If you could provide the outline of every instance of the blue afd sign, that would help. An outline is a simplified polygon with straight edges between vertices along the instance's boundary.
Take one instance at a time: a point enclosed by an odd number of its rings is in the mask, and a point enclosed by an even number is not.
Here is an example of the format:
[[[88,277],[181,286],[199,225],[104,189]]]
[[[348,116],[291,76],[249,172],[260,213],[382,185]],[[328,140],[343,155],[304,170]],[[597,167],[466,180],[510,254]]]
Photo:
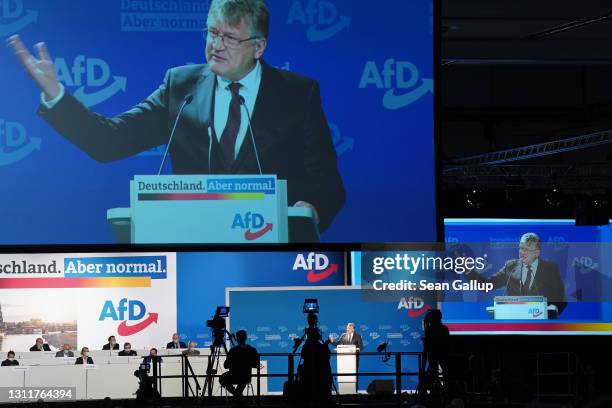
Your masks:
[[[38,18],[38,11],[33,9],[26,9],[22,0],[0,0],[0,36],[8,36],[17,33],[26,27],[37,22]]]
[[[421,78],[418,67],[413,63],[409,61],[397,61],[392,58],[388,58],[384,62],[380,68],[375,61],[367,61],[359,83],[359,88],[364,89],[371,86],[380,89],[386,90],[382,99],[384,107],[391,110],[400,109],[414,103],[428,94],[433,93],[433,78]]]
[[[138,300],[128,300],[127,298],[123,298],[115,305],[111,299],[104,302],[100,316],[98,320],[101,321],[108,319],[115,321],[120,320],[139,320],[146,314],[146,307],[142,301]]]
[[[41,148],[41,138],[37,137],[32,137],[29,135],[25,125],[19,122],[7,120],[0,118],[0,166],[6,166],[17,162],[25,158]]]
[[[306,34],[306,38],[311,42],[319,42],[327,40],[350,28],[351,17],[347,15],[341,15],[335,3],[330,1],[316,0],[312,0],[302,1],[296,0],[292,2],[287,19],[287,24],[300,24],[308,27]]]
[[[87,57],[83,55],[78,55],[72,61],[65,58],[56,58],[54,63],[56,68],[58,80],[71,89],[75,97],[88,107],[92,107],[108,100],[118,93],[126,91],[127,79],[125,76],[114,76],[109,65],[104,59]]]

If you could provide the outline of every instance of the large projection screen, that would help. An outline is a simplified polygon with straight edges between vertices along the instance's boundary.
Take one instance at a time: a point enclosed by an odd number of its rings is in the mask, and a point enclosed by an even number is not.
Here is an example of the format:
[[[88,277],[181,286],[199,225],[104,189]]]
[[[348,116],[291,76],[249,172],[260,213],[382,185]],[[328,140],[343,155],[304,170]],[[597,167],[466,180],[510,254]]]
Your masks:
[[[436,171],[434,137],[437,11],[432,0],[363,2],[348,0],[268,0],[270,30],[261,60],[262,76],[252,115],[254,137],[258,144],[262,171],[289,179],[289,206],[300,200],[313,204],[319,213],[322,242],[431,242],[437,240]],[[151,107],[149,96],[158,91],[170,69],[179,66],[165,80],[172,81],[181,73],[196,83],[207,61],[204,28],[211,1],[189,0],[115,0],[100,2],[69,0],[5,0],[0,8],[0,36],[6,39],[17,34],[35,59],[39,57],[34,44],[45,41],[57,76],[73,103],[60,102],[48,111],[60,108],[61,113],[37,112],[42,93],[23,70],[10,47],[1,47],[0,56],[3,62],[0,80],[4,96],[0,104],[0,168],[3,194],[0,244],[113,243],[114,239],[106,220],[107,209],[129,206],[129,181],[135,175],[156,175],[179,106]],[[194,94],[177,129],[166,173],[208,173],[208,137],[206,123],[197,123],[202,114],[201,94],[212,94],[212,87],[193,86]],[[155,118],[146,124],[139,119],[122,117],[107,127],[87,116],[85,108],[111,119],[139,104]],[[244,163],[256,163],[246,136],[236,158],[244,154]],[[180,103],[182,86],[168,81],[168,90]],[[109,131],[130,122],[128,135]],[[255,167],[238,165],[232,172],[255,172]],[[222,135],[223,123],[214,124],[217,133]]]

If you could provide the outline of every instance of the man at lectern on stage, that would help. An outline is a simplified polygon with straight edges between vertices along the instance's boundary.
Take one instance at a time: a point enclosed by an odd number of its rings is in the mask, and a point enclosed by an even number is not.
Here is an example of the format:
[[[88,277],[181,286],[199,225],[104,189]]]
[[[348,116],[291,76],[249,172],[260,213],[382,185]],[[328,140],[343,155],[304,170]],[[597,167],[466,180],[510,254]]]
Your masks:
[[[329,342],[335,346],[342,345],[354,345],[357,349],[358,352],[363,350],[363,342],[362,338],[360,334],[355,332],[355,323],[347,323],[346,332],[342,334],[338,340],[334,340],[334,338],[331,334],[329,337]]]
[[[311,208],[321,231],[326,230],[345,203],[345,191],[337,166],[337,157],[322,106],[318,83],[302,76],[272,67],[262,59],[268,41],[269,13],[264,0],[212,0],[205,31],[207,64],[183,66],[169,69],[161,86],[142,102],[114,118],[106,118],[94,113],[66,91],[58,81],[51,57],[44,43],[36,44],[39,59],[31,55],[18,36],[11,36],[8,41],[25,69],[42,91],[39,115],[61,134],[93,158],[101,162],[119,160],[167,143],[176,121],[177,125],[169,150],[174,174],[276,174],[279,179],[287,180],[289,205]],[[141,60],[143,76],[147,71],[146,62]]]
[[[541,247],[539,235],[532,233],[526,233],[521,238],[519,244],[519,258],[508,260],[501,269],[492,276],[484,277],[473,271],[466,273],[466,278],[480,281],[493,283],[494,288],[506,287],[506,296],[545,296],[549,304],[554,305],[560,315],[566,306],[565,290],[558,266],[554,263],[541,258]]]
[[[331,334],[329,337],[329,341],[332,345],[337,346],[345,345],[346,346],[355,346],[357,355],[355,355],[355,374],[359,373],[359,354],[364,348],[363,341],[361,335],[355,331],[355,323],[351,322],[346,325],[346,332],[341,335],[337,341]],[[358,387],[358,377],[355,377],[355,388],[354,392],[356,392]]]

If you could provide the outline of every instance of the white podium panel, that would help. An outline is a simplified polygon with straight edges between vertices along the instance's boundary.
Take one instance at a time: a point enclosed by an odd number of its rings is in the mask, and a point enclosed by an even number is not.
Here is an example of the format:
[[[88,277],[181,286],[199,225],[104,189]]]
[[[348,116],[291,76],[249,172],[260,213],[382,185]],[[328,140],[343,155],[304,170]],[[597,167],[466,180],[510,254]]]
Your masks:
[[[130,184],[131,222],[131,243],[288,243],[286,180],[277,180],[276,175],[178,175],[142,176],[136,175]]]
[[[524,320],[548,320],[548,305],[546,297],[540,296],[496,296],[494,299],[494,304],[493,308],[495,320],[513,320],[517,319]]]
[[[356,354],[357,350],[356,346],[352,345],[338,345],[336,349],[337,355],[337,372],[340,374],[347,374],[356,373],[357,369],[357,358]],[[338,381],[337,379],[340,394],[357,394],[357,375],[344,375],[342,376],[338,376]]]
[[[25,377],[30,367],[18,366],[6,366],[4,367],[0,367],[0,386],[5,387],[23,387],[25,383]],[[8,401],[8,395],[4,395],[5,399],[0,399],[0,403],[18,402],[16,401]]]
[[[83,365],[56,365],[54,366],[39,366],[31,367],[27,373],[25,379],[25,387],[76,387],[76,399],[86,399],[86,371]]]
[[[74,365],[75,358],[58,358],[40,355],[39,353],[27,353],[27,359],[20,360],[20,366],[6,367],[0,367],[0,385],[10,387],[76,387],[76,399],[102,399],[106,397],[117,399],[126,399],[135,398],[134,394],[138,388],[138,379],[134,374],[142,361],[142,357],[125,357],[113,356],[109,353],[97,356],[98,361],[94,360],[95,364],[91,365]],[[167,397],[181,397],[183,390],[182,378],[162,380],[161,388],[162,396]],[[182,375],[181,357],[164,356],[159,375]],[[191,356],[189,360],[195,375],[205,375],[208,362],[209,349],[201,349],[201,356]],[[213,395],[221,396],[221,389],[218,379],[214,380]],[[267,394],[267,378],[261,378],[261,395]],[[227,370],[222,367],[226,356],[222,356],[219,360],[219,375]],[[267,361],[261,361],[261,374],[267,374]],[[256,393],[256,377],[257,370],[253,368],[253,392]],[[192,389],[196,392],[196,385],[195,380],[189,379]],[[205,378],[201,377],[197,381],[202,388]]]
[[[92,369],[86,370],[86,380],[87,384],[86,399],[103,399],[106,397],[121,399],[126,398],[134,398],[134,394],[138,388],[139,384],[138,378],[134,376],[134,371],[139,369],[139,363],[127,364],[127,360],[126,363],[116,364],[96,364],[96,369]]]
[[[174,379],[163,379],[161,383],[161,393],[163,397],[182,397],[182,382],[181,378],[176,378]],[[181,357],[169,357],[165,356],[163,361],[159,375],[165,376],[166,375],[181,375],[182,373]],[[150,373],[152,375],[152,369]]]
[[[0,368],[0,383],[4,387],[23,387],[25,382],[25,377],[27,368],[25,369],[21,366],[5,366]]]

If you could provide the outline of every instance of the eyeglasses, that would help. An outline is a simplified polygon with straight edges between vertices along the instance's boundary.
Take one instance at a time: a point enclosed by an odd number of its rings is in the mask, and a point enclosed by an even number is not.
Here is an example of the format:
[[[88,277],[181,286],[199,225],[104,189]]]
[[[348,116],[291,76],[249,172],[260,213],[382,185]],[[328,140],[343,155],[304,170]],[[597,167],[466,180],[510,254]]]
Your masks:
[[[261,38],[259,36],[254,36],[244,39],[239,39],[231,35],[222,33],[215,29],[204,29],[203,33],[206,40],[214,44],[216,41],[221,40],[224,45],[228,48],[237,49],[245,42]]]

